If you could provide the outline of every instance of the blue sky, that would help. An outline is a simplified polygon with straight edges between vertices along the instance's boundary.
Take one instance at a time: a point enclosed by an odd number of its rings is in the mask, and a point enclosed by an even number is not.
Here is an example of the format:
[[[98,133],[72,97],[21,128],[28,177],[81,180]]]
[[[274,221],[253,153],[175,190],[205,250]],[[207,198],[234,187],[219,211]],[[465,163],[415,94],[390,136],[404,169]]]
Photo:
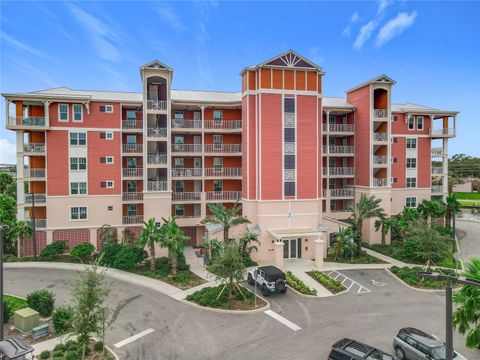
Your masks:
[[[393,96],[393,102],[413,102],[438,108],[461,111],[457,121],[457,138],[449,143],[449,154],[464,153],[480,156],[480,11],[480,2],[445,1],[419,2],[384,0],[380,1],[310,2],[82,2],[2,1],[0,16],[0,92],[30,91],[59,86],[66,86],[77,89],[140,91],[139,66],[156,58],[174,68],[174,88],[237,91],[241,88],[239,73],[243,67],[255,64],[292,48],[325,68],[324,96],[343,96],[346,89],[375,76],[384,73],[396,80]],[[0,106],[0,163],[14,161],[14,134],[4,129],[5,113],[3,99]]]

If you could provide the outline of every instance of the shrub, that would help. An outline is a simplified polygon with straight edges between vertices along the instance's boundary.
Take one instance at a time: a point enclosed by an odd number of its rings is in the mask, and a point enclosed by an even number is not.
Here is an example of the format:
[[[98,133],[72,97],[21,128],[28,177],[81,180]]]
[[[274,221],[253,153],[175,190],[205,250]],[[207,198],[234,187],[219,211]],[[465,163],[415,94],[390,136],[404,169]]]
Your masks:
[[[66,350],[66,346],[64,344],[60,343],[60,344],[55,345],[54,350],[54,352],[59,351],[65,352],[64,351]]]
[[[155,259],[156,271],[165,274],[167,274],[171,272],[171,266],[167,257],[162,257]]]
[[[89,259],[90,259],[92,255],[95,250],[95,247],[90,243],[83,243],[75,246],[74,246],[70,252],[70,256],[76,258],[78,258],[84,262]]]
[[[58,357],[63,358],[64,354],[64,350],[55,350],[53,353],[53,358],[54,358]]]
[[[346,290],[345,286],[343,286],[340,282],[333,279],[327,275],[319,271],[312,271],[306,273],[311,276],[314,279],[321,284],[331,292],[335,294],[336,293]]]
[[[180,271],[184,271],[189,270],[189,266],[186,262],[185,256],[183,253],[179,253],[177,257],[177,270]]]
[[[100,261],[99,259],[100,264],[105,266],[112,267],[116,257],[116,255],[120,250],[122,246],[123,245],[113,242],[106,242],[104,245],[102,250],[100,254]]]
[[[81,358],[76,351],[69,351],[65,354],[64,359],[67,360],[80,360]]]
[[[41,290],[35,291],[27,295],[27,303],[29,307],[39,312],[40,316],[46,317],[52,315],[53,310],[54,306],[55,295],[51,292],[45,289]]]
[[[138,247],[129,244],[121,245],[121,246],[118,252],[115,257],[112,267],[119,269],[130,269],[144,260],[144,250]]]
[[[13,309],[9,301],[3,300],[3,319],[4,323],[7,323],[13,315]]]
[[[68,332],[71,328],[71,321],[73,314],[73,309],[69,306],[62,306],[57,308],[53,312],[52,316],[52,320],[54,331],[58,334],[62,334]]]
[[[76,345],[74,346],[78,345],[78,342],[74,340],[71,339],[71,340],[66,341],[65,345],[68,350],[68,347],[71,345]]]
[[[189,275],[186,273],[179,273],[175,275],[170,276],[173,281],[179,282],[184,284],[188,283],[189,279]]]
[[[409,285],[420,288],[439,289],[446,287],[446,282],[443,280],[437,280],[418,277],[417,273],[423,271],[423,267],[415,267],[411,268],[407,267],[400,268],[396,266],[392,266],[390,271],[402,280]],[[454,275],[454,271],[442,269],[442,273]]]
[[[310,295],[317,295],[317,290],[313,288],[308,287],[304,282],[295,276],[292,272],[288,271],[286,273],[286,280],[287,284],[296,290],[303,294]]]
[[[103,351],[103,349],[104,345],[102,341],[97,341],[94,345],[94,350],[98,352]]]
[[[74,343],[67,345],[67,351],[72,352],[72,351],[76,352],[78,351],[78,347],[77,344],[72,344]]]
[[[50,356],[50,351],[46,350],[44,351],[42,351],[40,355],[40,359],[48,359]]]
[[[230,301],[227,289],[222,292],[222,291],[225,285],[221,285],[216,287],[211,288],[211,287],[204,288],[192,294],[187,296],[186,300],[194,302],[200,305],[209,307],[218,308],[228,309],[233,307],[233,305]],[[254,301],[254,294],[240,286],[240,287],[245,298],[238,291],[234,292],[234,299],[248,304],[253,305]],[[219,295],[221,291],[221,295]]]
[[[45,247],[40,253],[40,257],[53,257],[64,254],[66,252],[67,248],[66,241],[62,240],[63,241],[55,241]]]

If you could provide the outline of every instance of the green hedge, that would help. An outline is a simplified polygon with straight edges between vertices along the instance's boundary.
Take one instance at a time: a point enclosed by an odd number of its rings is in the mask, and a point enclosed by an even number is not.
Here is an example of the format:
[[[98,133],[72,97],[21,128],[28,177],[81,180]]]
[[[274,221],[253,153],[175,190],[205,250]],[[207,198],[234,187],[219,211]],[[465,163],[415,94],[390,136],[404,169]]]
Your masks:
[[[304,282],[295,276],[292,272],[288,271],[286,273],[286,278],[287,284],[299,292],[306,295],[312,295],[316,296],[317,294],[317,290],[313,288],[308,287]]]
[[[45,247],[40,253],[40,257],[54,257],[59,255],[63,255],[66,251],[67,249],[66,241],[62,240],[60,241],[54,241],[50,244],[46,246]]]
[[[446,284],[445,280],[438,280],[422,278],[416,275],[418,274],[416,273],[424,271],[422,267],[415,267],[411,268],[407,267],[400,268],[396,266],[394,266],[389,270],[406,283],[411,286],[419,288],[432,289],[441,289],[445,288]],[[453,275],[455,271],[441,269],[441,272],[447,274]]]
[[[210,287],[204,288],[192,294],[187,296],[186,300],[196,303],[200,305],[214,308],[229,309],[235,308],[234,306],[228,297],[228,292],[226,288],[219,297],[219,295],[225,285],[221,285],[216,287]],[[234,300],[253,306],[254,302],[254,294],[242,287],[240,287],[245,298],[237,291],[234,296]]]
[[[347,289],[346,288],[346,287],[342,285],[339,281],[333,279],[327,275],[319,271],[312,271],[306,273],[309,275],[327,289],[334,294],[341,292]]]
[[[73,247],[71,251],[70,252],[70,256],[74,258],[78,258],[84,262],[88,260],[92,257],[93,252],[95,251],[95,246],[90,243],[82,243]]]

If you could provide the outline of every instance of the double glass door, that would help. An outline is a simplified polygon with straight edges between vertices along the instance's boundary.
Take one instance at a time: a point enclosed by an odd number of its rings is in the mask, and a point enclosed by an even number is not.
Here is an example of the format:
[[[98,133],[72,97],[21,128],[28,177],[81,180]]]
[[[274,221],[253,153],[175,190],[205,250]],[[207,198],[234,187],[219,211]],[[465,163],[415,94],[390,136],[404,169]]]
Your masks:
[[[284,245],[284,252],[283,257],[286,259],[290,259],[301,258],[301,239],[294,238],[292,239],[283,239]]]

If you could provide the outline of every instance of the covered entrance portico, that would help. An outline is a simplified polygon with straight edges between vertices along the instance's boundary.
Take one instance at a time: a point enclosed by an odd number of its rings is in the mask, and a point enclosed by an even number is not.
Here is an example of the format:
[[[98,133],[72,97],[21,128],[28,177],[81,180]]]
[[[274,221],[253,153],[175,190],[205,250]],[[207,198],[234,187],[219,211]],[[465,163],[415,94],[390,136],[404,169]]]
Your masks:
[[[320,229],[306,228],[287,228],[283,229],[268,229],[268,231],[274,238],[274,249],[275,267],[284,268],[284,260],[287,259],[314,258],[316,267],[322,267],[327,244],[327,242],[320,237],[327,232]]]

